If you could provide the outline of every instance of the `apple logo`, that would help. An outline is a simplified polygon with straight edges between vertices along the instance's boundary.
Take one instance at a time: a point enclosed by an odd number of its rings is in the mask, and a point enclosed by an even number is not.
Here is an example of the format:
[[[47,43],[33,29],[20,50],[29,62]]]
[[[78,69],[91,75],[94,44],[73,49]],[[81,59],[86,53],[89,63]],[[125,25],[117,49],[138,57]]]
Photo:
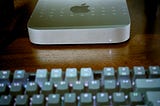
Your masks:
[[[74,6],[69,9],[74,13],[86,13],[90,11],[88,8],[89,8],[88,4],[87,6],[86,3],[84,3],[79,6]]]

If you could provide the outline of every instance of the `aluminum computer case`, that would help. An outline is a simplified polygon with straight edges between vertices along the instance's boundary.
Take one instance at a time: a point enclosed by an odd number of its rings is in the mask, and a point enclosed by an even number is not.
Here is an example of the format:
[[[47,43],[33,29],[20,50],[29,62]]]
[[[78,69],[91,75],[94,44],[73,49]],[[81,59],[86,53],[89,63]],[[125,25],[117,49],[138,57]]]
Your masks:
[[[126,41],[130,38],[130,19],[129,12],[127,6],[126,0],[39,0],[36,5],[32,14],[28,22],[28,26],[29,38],[32,43],[45,45],[46,44],[89,44],[114,43],[118,43]]]

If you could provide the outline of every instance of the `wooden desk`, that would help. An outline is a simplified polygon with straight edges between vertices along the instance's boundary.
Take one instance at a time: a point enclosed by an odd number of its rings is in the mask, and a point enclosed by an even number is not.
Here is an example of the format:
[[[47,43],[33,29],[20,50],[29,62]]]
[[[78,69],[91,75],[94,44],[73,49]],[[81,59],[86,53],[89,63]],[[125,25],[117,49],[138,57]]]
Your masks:
[[[50,70],[52,68],[61,68],[64,70],[69,67],[75,67],[79,69],[82,67],[91,67],[92,69],[99,70],[103,69],[103,67],[108,66],[112,66],[116,68],[120,66],[128,66],[131,68],[137,65],[144,66],[146,69],[150,65],[160,65],[160,19],[160,12],[157,12],[157,15],[155,19],[150,21],[146,16],[144,12],[145,8],[143,0],[128,0],[128,5],[131,17],[132,22],[131,31],[131,37],[129,41],[119,44],[113,44],[109,45],[105,44],[96,45],[55,45],[45,46],[35,45],[30,43],[26,29],[18,29],[22,26],[18,26],[16,31],[19,35],[9,45],[4,48],[0,50],[0,69],[9,69],[13,70],[18,69],[25,69],[28,71],[34,71],[38,68],[46,68]],[[26,26],[26,21],[22,20],[22,25]]]

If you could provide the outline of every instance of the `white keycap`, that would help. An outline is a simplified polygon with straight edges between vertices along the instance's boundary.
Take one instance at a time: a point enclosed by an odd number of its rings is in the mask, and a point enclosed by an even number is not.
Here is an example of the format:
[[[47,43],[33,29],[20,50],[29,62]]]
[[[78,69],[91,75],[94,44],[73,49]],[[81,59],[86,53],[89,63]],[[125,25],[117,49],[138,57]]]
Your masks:
[[[51,69],[50,81],[53,83],[56,83],[62,81],[62,69],[60,68],[56,68],[58,69]]]
[[[40,85],[38,86],[42,86],[42,84],[48,80],[48,73],[47,69],[37,69],[36,74],[35,82],[36,82]]]
[[[85,82],[92,81],[93,79],[93,73],[91,68],[81,68],[80,73],[80,81]]]
[[[75,68],[67,68],[65,74],[65,80],[68,82],[72,82],[77,81],[77,69]]]

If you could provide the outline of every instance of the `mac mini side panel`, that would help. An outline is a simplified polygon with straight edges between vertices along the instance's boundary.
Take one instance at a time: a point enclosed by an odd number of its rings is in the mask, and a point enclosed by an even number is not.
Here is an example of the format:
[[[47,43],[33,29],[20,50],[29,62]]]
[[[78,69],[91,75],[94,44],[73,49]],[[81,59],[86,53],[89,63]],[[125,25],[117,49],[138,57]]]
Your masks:
[[[130,36],[130,19],[128,10],[127,5],[125,0],[39,0],[29,20],[28,25],[29,38],[32,43],[37,44],[86,44],[113,43],[118,43],[123,42],[128,40]]]

